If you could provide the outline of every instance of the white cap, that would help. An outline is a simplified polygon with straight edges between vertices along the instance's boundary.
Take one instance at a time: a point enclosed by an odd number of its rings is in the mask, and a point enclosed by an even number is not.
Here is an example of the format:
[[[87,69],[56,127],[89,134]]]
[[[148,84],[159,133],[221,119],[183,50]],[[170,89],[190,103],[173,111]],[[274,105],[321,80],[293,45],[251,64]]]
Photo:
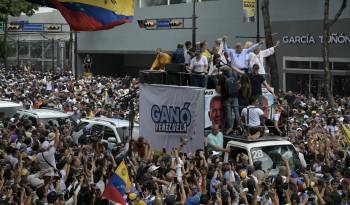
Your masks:
[[[152,172],[160,168],[159,167],[159,166],[152,165],[148,168],[148,172]]]

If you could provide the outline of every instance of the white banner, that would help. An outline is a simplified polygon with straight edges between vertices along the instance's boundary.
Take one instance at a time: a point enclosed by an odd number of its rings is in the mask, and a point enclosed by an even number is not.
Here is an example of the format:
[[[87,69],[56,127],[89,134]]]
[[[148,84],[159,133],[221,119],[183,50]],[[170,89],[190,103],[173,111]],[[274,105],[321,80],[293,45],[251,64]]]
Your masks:
[[[183,149],[184,152],[193,152],[197,149],[203,148],[204,138],[204,93],[205,89],[202,88],[192,87],[141,84],[140,101],[140,136],[142,136],[150,142],[153,149],[160,150],[165,148],[168,153],[172,151],[172,148],[177,147],[181,144],[181,138],[186,138],[189,140],[187,144]]]

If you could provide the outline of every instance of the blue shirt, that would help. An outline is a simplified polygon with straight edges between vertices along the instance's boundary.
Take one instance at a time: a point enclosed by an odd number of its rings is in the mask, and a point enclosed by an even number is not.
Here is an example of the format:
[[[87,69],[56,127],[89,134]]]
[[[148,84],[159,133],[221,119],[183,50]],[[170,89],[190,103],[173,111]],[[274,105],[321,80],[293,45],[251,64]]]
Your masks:
[[[214,146],[212,145],[217,146],[223,148],[223,135],[220,131],[217,135],[215,135],[211,133],[208,136],[208,143],[210,146]]]
[[[198,205],[200,201],[201,193],[199,192],[200,193],[195,193],[197,194],[193,196],[188,198],[187,199],[185,203],[185,205]]]

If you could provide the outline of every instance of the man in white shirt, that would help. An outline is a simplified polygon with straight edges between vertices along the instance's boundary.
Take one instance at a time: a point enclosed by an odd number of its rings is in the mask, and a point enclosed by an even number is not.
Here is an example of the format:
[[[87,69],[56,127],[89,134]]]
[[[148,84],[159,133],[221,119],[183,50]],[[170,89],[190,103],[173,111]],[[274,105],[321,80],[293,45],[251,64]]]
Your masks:
[[[56,170],[56,166],[55,153],[59,143],[59,137],[60,135],[58,130],[56,129],[54,141],[50,143],[49,141],[44,141],[41,146],[41,152],[37,154],[38,163],[41,170],[49,169],[53,170],[51,172],[46,175],[51,176],[55,176],[55,174],[54,170]]]
[[[253,96],[250,100],[250,105],[246,108],[243,109],[241,115],[241,119],[243,122],[248,128],[249,133],[248,134],[248,138],[255,139],[260,136],[261,125],[263,124],[263,120],[261,120],[264,114],[263,110],[258,107],[259,105],[259,101],[257,97]]]
[[[223,39],[224,43],[224,48],[228,54],[231,60],[231,65],[232,67],[236,67],[242,70],[246,73],[248,73],[247,56],[247,55],[259,46],[263,44],[263,41],[256,44],[255,44],[249,48],[245,48],[245,50],[240,43],[238,43],[235,45],[235,49],[231,49],[227,48],[227,38],[225,38]]]
[[[250,70],[251,70],[254,64],[255,64],[259,65],[259,74],[263,75],[267,74],[266,73],[264,66],[264,58],[270,56],[274,54],[275,50],[279,45],[279,41],[277,41],[276,45],[270,48],[264,50],[260,50],[260,47],[256,47],[252,53],[251,51],[248,55],[248,66]]]

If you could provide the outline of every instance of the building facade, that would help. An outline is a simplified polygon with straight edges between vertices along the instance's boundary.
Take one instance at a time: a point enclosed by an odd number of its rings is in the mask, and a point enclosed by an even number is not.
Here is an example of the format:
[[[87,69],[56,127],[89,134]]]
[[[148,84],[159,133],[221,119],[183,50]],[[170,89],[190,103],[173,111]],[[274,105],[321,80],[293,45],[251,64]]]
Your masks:
[[[191,17],[193,5],[190,0],[181,0],[177,1],[167,0],[148,1],[144,0],[135,0],[135,19],[133,23],[124,25],[107,31],[91,32],[83,32],[78,34],[78,47],[81,58],[87,53],[91,54],[94,60],[94,72],[103,74],[124,73],[137,74],[138,69],[146,69],[151,65],[156,48],[161,48],[168,51],[174,51],[178,43],[183,43],[187,40],[191,40],[192,34],[191,30],[171,30],[151,31],[138,28],[137,20],[159,18],[184,17]],[[279,71],[280,89],[297,91],[317,95],[321,93],[323,85],[322,54],[322,46],[321,41],[323,17],[323,1],[317,0],[310,0],[306,1],[300,0],[291,1],[285,0],[270,0],[270,11],[274,40],[282,42],[276,53]],[[242,0],[214,0],[212,1],[202,1],[197,4],[198,27],[197,34],[197,41],[207,40],[210,46],[214,40],[226,34],[230,40],[229,46],[233,46],[236,42],[255,41],[257,23],[243,23]],[[333,77],[333,86],[336,93],[346,92],[350,75],[350,7],[348,6],[338,21],[331,29],[333,36],[330,40],[330,47],[331,65]],[[330,13],[332,17],[340,7],[342,0],[331,1]],[[262,18],[260,16],[260,36],[264,35]],[[239,38],[239,36],[250,36],[253,38]],[[184,25],[191,26],[191,19]]]
[[[8,32],[7,42],[8,44],[8,66],[29,67],[33,70],[46,71],[57,71],[65,69],[71,69],[72,61],[74,35],[71,35],[69,27],[64,19],[58,11],[55,10],[51,12],[37,13],[30,17],[23,15],[16,18],[9,18],[9,25],[19,25],[24,27],[18,31],[15,29]],[[33,32],[27,32],[23,25],[29,23],[33,26],[38,26],[42,25],[41,30],[43,31]],[[54,24],[60,31],[48,31],[46,28]],[[28,29],[36,27],[27,26]],[[1,31],[1,35],[3,35],[4,31]]]
[[[147,30],[139,28],[137,20],[160,18],[191,17],[193,8],[192,0],[135,0],[135,16],[133,22],[109,30],[92,32],[78,32],[78,72],[83,74],[83,60],[88,53],[92,59],[92,70],[95,74],[110,75],[119,75],[128,74],[137,76],[139,70],[149,68],[155,56],[155,49],[160,48],[167,51],[175,51],[177,44],[192,40],[192,30]],[[280,41],[281,45],[276,51],[280,89],[297,91],[318,95],[322,91],[323,83],[322,56],[322,38],[323,10],[324,2],[320,0],[270,0],[270,13],[274,41]],[[257,32],[257,23],[243,23],[242,0],[197,0],[197,41],[207,40],[210,46],[214,40],[226,34],[229,38],[229,46],[233,47],[236,42],[255,41],[255,36]],[[350,62],[350,6],[348,6],[331,30],[332,36],[330,40],[330,58],[333,77],[333,87],[335,91],[340,93],[349,92]],[[36,22],[45,20],[51,22],[66,22],[57,12],[48,17],[44,16],[34,16],[29,19]],[[333,17],[341,5],[342,0],[333,0],[330,7],[330,16]],[[50,60],[50,51],[45,50],[45,45],[49,45],[49,41],[44,41],[41,52],[43,61]],[[264,28],[262,18],[260,14],[260,35],[264,37]],[[193,22],[189,19],[184,22],[186,27],[191,26]],[[48,68],[50,64],[42,63],[43,68]],[[252,38],[239,38],[243,36]],[[44,58],[46,53],[49,57]]]

